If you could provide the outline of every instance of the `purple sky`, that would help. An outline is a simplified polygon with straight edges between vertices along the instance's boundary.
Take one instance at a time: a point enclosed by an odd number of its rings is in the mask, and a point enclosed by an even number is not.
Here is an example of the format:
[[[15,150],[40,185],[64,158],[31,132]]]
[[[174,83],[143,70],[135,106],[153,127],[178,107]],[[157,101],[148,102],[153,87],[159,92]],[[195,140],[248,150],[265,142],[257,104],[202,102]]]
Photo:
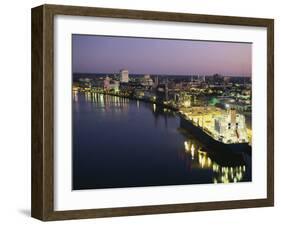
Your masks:
[[[73,72],[92,73],[116,73],[123,68],[128,69],[131,74],[173,74],[177,75],[198,74],[206,75],[210,74],[219,73],[225,75],[237,75],[250,76],[252,64],[252,45],[248,43],[213,42],[207,41],[178,40],[123,37],[100,36],[88,35],[72,35]]]

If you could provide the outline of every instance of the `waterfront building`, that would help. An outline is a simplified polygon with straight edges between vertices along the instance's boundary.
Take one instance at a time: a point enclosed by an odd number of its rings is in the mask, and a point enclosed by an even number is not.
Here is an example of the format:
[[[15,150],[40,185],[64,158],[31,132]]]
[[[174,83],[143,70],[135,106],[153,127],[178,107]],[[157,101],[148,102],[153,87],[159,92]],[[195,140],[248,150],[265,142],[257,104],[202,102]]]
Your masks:
[[[77,82],[73,82],[72,86],[72,90],[75,91],[79,91],[79,83]]]
[[[79,82],[86,83],[90,83],[92,80],[89,78],[79,78]]]
[[[217,136],[219,140],[225,143],[244,143],[248,142],[248,137],[245,119],[244,115],[238,114],[237,114],[235,109],[229,109],[227,114],[224,114],[217,116],[214,117],[215,132],[215,136]]]
[[[119,81],[113,80],[111,80],[107,75],[105,79],[104,78],[104,83],[103,87],[105,91],[114,91],[115,93],[119,91]]]
[[[104,82],[103,86],[105,90],[109,90],[110,88],[110,79],[107,75],[105,79],[104,78]]]
[[[196,126],[201,128],[204,132],[208,134],[216,140],[226,144],[231,143],[248,143],[249,141],[245,119],[245,116],[237,113],[235,109],[224,110],[216,107],[212,107],[208,106],[209,107],[199,107],[183,108],[179,111],[183,114]]]
[[[117,92],[119,92],[119,85],[120,85],[119,81],[114,80],[114,82],[113,80],[110,84],[110,90],[112,90],[116,93]]]
[[[79,85],[82,89],[86,91],[87,89],[87,91],[91,89],[92,87],[92,80],[89,78],[80,78],[79,81]]]
[[[124,69],[120,70],[120,82],[123,83],[128,83],[129,81],[129,71]]]

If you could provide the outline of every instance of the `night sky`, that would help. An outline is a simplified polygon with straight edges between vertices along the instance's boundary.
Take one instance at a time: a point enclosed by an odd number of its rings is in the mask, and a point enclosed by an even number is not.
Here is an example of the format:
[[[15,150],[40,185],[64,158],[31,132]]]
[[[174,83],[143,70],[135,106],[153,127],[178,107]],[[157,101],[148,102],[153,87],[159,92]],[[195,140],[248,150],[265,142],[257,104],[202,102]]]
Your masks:
[[[182,75],[194,74],[209,75],[217,73],[228,75],[250,76],[252,64],[252,45],[248,43],[214,42],[206,41],[177,40],[167,39],[158,39],[125,37],[99,36],[91,35],[72,35],[73,73],[116,73],[123,68],[128,69],[130,74],[159,74]]]

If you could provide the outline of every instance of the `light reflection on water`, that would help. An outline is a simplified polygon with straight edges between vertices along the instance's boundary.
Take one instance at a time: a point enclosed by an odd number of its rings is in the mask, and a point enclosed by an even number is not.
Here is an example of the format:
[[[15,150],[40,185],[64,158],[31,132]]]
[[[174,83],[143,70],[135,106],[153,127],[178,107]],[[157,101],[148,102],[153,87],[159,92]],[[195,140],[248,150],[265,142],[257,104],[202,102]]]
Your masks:
[[[87,91],[88,92],[83,92],[85,100],[88,103],[93,103],[95,107],[99,107],[103,111],[110,111],[114,110],[115,111],[120,111],[125,112],[124,111],[128,110],[129,104],[129,100],[128,98],[115,96],[102,94],[98,93],[95,93]],[[79,100],[79,98],[78,91],[73,91],[72,97],[74,102],[78,102]],[[139,109],[140,105],[139,101],[137,101],[137,102],[137,106]]]
[[[184,148],[185,152],[189,157],[190,155],[193,162],[194,162],[193,166],[199,167],[203,169],[208,169],[212,171],[213,173],[213,182],[216,183],[228,183],[235,182],[233,183],[239,182],[242,180],[244,175],[246,171],[246,166],[244,162],[242,161],[231,166],[218,164],[209,154],[200,147],[198,146],[196,147],[194,143],[190,140],[184,142]]]

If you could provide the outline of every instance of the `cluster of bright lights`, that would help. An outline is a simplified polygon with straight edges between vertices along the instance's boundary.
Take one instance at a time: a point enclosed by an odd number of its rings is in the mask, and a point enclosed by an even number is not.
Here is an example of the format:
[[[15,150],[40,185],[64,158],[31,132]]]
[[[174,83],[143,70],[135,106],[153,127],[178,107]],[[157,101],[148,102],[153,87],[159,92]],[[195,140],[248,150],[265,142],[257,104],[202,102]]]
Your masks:
[[[195,145],[190,142],[185,141],[184,144],[185,148],[185,152],[190,154],[192,159],[194,161],[198,160],[199,166],[199,167],[212,170],[214,173],[213,183],[229,183],[233,182],[235,183],[241,181],[246,171],[246,166],[244,165],[239,165],[234,167],[232,166],[222,166],[217,163],[208,156],[208,153],[199,148],[198,150],[195,149]]]
[[[246,143],[250,141],[249,131],[248,133],[245,121],[245,115],[235,113],[235,118],[236,124],[231,121],[230,111],[226,111],[222,109],[215,107],[209,106],[207,107],[199,107],[181,108],[179,112],[196,127],[200,127],[204,132],[208,134],[216,140],[225,143]],[[231,122],[231,127],[228,126]]]

